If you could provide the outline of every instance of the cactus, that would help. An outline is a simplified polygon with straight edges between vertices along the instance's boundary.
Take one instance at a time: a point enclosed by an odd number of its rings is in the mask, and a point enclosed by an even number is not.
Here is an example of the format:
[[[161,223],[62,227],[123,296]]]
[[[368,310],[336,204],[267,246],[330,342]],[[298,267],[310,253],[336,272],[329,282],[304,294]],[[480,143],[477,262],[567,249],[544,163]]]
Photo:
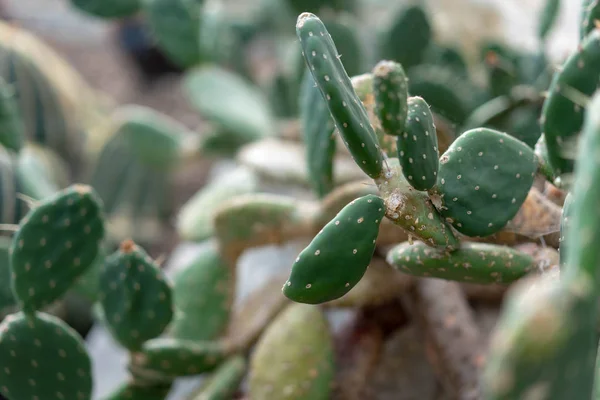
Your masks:
[[[12,288],[24,312],[31,313],[53,302],[63,295],[76,280],[88,270],[98,255],[105,231],[100,200],[92,188],[84,185],[73,185],[38,203],[25,217],[13,238],[11,248],[11,270],[13,278]]]
[[[600,15],[600,3],[596,0],[584,0],[582,6],[581,18],[580,25],[580,40],[584,40],[589,33],[594,30],[595,26],[595,21],[599,19]]]
[[[242,356],[237,355],[222,363],[221,365],[202,386],[198,393],[193,394],[188,400],[227,400],[234,396],[241,382],[247,371],[247,362]]]
[[[395,62],[381,61],[374,67],[373,72],[374,79],[372,84],[376,100],[376,109],[377,115],[386,134],[396,136],[402,135],[405,131],[406,120],[409,112],[407,103],[408,97],[408,84],[406,75],[401,65]]]
[[[309,305],[301,304],[291,304],[279,315],[263,335],[258,343],[250,361],[249,386],[249,394],[252,399],[260,400],[283,396],[289,399],[305,399],[324,400],[329,398],[334,371],[333,356],[333,350],[328,323],[320,309]]]
[[[541,122],[548,154],[548,159],[550,166],[558,177],[571,175],[574,165],[573,154],[584,119],[582,106],[573,101],[573,92],[579,92],[588,96],[594,93],[598,85],[599,78],[595,72],[600,68],[600,30],[594,30],[584,39],[579,47],[565,62],[560,72],[554,75],[542,112]],[[568,181],[563,183],[568,185]]]
[[[121,243],[120,248],[106,259],[100,278],[100,301],[106,322],[111,333],[120,344],[133,351],[140,349],[144,342],[160,335],[171,321],[173,315],[172,292],[171,285],[165,278],[159,268],[143,249],[137,246],[133,241],[128,240]]]
[[[459,249],[449,253],[433,249],[422,243],[409,244],[405,242],[391,249],[387,255],[387,262],[399,271],[410,275],[422,277],[430,277],[455,281],[485,284],[510,284],[537,268],[534,258],[522,252],[509,247],[482,243],[463,243]]]
[[[546,0],[543,11],[541,15],[540,23],[538,29],[538,37],[543,40],[544,40],[550,31],[554,24],[560,10],[560,0]]]
[[[294,301],[311,304],[320,303],[333,300],[344,295],[354,287],[362,278],[369,264],[374,252],[380,224],[384,216],[384,204],[382,199],[373,195],[367,195],[351,202],[339,212],[337,216],[323,228],[310,244],[297,258],[290,275],[283,288],[284,295]]]
[[[437,201],[441,202],[437,206],[443,216],[450,219],[454,228],[467,236],[487,236],[497,232],[505,226],[515,215],[524,201],[533,183],[537,166],[536,158],[531,148],[509,135],[493,130],[483,128],[464,132],[441,157],[437,185],[430,191]]]
[[[24,144],[24,125],[20,115],[14,91],[1,77],[0,80],[0,144],[11,151],[19,152]]]
[[[27,399],[52,397],[58,399],[74,399],[87,400],[91,399],[92,385],[91,361],[81,337],[71,328],[59,319],[44,313],[25,314],[21,312],[6,317],[0,325],[0,356],[3,361],[3,367],[0,373],[0,394],[10,399]]]

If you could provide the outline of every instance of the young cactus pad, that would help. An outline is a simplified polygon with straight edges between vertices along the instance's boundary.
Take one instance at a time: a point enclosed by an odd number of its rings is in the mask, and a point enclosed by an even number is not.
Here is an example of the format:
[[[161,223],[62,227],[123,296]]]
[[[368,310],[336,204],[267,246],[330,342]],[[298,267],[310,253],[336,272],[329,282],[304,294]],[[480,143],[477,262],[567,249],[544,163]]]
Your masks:
[[[105,232],[100,200],[93,189],[86,185],[73,185],[41,201],[27,214],[13,238],[11,249],[12,288],[25,313],[29,313],[50,304],[65,294],[78,278],[84,274],[97,258]]]
[[[311,304],[317,304],[337,299],[349,292],[362,278],[373,256],[381,222],[385,214],[385,206],[383,201],[380,197],[373,195],[367,195],[354,200],[341,210],[316,236],[307,248],[301,252],[292,268],[290,276],[283,287],[283,295],[296,302]]]
[[[160,335],[171,321],[174,311],[171,285],[166,280],[163,273],[143,249],[134,244],[131,240],[125,240],[118,250],[106,259],[104,267],[100,277],[100,302],[109,329],[117,341],[126,348],[133,351],[139,350],[144,342]]]
[[[2,364],[0,371],[0,394],[10,400],[33,399],[90,400],[92,395],[91,361],[82,339],[73,329],[57,318],[43,313],[37,313],[32,316],[19,313],[8,316],[0,325],[0,357]]]
[[[297,35],[302,46],[304,58],[323,96],[327,101],[328,106],[336,125],[356,163],[370,178],[376,178],[381,175],[383,168],[383,157],[377,142],[376,134],[371,124],[366,110],[360,101],[342,64],[331,36],[322,21],[316,16],[310,13],[302,13],[298,18],[296,27]]]
[[[421,97],[411,97],[408,101],[408,116],[406,120],[406,125],[404,133],[397,140],[397,147],[400,162],[404,176],[415,189],[423,191],[430,189],[436,184],[439,167],[439,157],[436,128],[435,128],[433,116],[427,103]]]
[[[456,139],[440,159],[440,167],[437,184],[430,192],[431,198],[442,215],[460,232],[471,237],[491,235],[499,231],[515,216],[528,194],[533,183],[537,167],[537,162],[533,150],[524,143],[505,133],[485,128],[469,130]]]
[[[434,249],[420,242],[412,244],[405,242],[391,249],[387,255],[387,261],[393,268],[410,275],[422,277],[431,277],[462,282],[485,284],[509,284],[524,276],[530,271],[535,269],[536,265],[534,258],[527,254],[506,246],[481,243],[463,243],[459,249],[452,252],[447,252]]]
[[[404,70],[400,64],[392,61],[380,61],[373,70],[373,89],[376,101],[376,113],[386,134],[395,136],[399,136],[403,134],[408,113],[408,81]]]

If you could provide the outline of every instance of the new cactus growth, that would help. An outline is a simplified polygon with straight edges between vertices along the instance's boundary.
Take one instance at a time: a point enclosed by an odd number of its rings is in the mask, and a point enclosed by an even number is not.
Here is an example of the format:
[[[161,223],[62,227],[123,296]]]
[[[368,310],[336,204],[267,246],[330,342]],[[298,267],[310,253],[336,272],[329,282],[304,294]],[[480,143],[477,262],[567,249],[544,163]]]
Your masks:
[[[96,259],[105,233],[101,202],[91,187],[83,185],[73,185],[38,203],[25,217],[13,238],[11,249],[11,266],[13,291],[25,313],[31,313],[53,302],[63,295],[76,280],[87,271]]]
[[[389,61],[381,61],[373,68],[373,90],[375,94],[377,115],[385,132],[390,135],[397,136],[401,136],[405,131],[405,126],[408,113],[407,101],[408,99],[408,81],[402,65]]]
[[[368,195],[351,201],[337,216],[324,227],[307,248],[300,253],[293,267],[289,278],[283,287],[283,294],[294,301],[311,304],[316,304],[336,299],[343,296],[355,286],[362,278],[369,264],[374,252],[380,225],[385,214],[385,208],[382,198],[372,195]]]
[[[100,278],[100,302],[107,325],[114,338],[123,346],[132,351],[138,351],[145,342],[160,335],[171,321],[173,316],[173,310],[171,285],[166,279],[160,269],[144,250],[128,239],[121,243],[120,248],[106,259]]]

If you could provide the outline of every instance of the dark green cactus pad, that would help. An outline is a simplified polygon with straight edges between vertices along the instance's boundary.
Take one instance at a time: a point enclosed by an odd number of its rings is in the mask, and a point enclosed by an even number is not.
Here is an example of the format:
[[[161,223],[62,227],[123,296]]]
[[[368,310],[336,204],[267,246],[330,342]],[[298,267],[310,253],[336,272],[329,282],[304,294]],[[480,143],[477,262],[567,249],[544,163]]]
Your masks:
[[[595,21],[600,19],[600,2],[597,0],[584,0],[582,4],[581,20],[580,25],[580,40],[583,40],[595,27]]]
[[[217,339],[225,330],[229,321],[235,286],[232,271],[221,257],[216,244],[210,243],[205,247],[188,263],[178,270],[174,278],[173,297],[174,295],[175,316],[168,332],[169,336],[180,339],[200,341]]]
[[[60,298],[92,265],[100,251],[105,232],[101,201],[90,186],[77,184],[69,187],[39,202],[23,219],[18,230],[13,237],[11,248],[11,266],[13,291],[23,309],[27,313],[38,310]]]
[[[426,50],[431,42],[433,33],[431,25],[426,11],[423,7],[416,5],[411,5],[400,9],[397,15],[393,20],[391,25],[387,31],[382,33],[380,37],[379,59],[386,59],[395,61],[401,64],[407,70],[421,63]]]
[[[74,330],[61,320],[48,314],[39,313],[29,316],[22,313],[7,316],[0,325],[0,357],[2,364],[0,371],[0,394],[8,399],[37,399],[92,400],[92,380],[91,361],[82,338]]]
[[[397,146],[400,164],[405,178],[407,179],[411,186],[418,190],[423,191],[429,190],[436,184],[439,167],[439,155],[436,128],[434,124],[434,119],[427,103],[421,97],[412,97],[408,99],[408,115],[406,119],[406,126],[402,135],[397,138]]]
[[[136,13],[141,7],[140,0],[71,0],[71,4],[79,10],[96,17],[111,19],[121,18],[130,16]]]
[[[334,378],[334,354],[331,333],[325,316],[320,308],[309,305],[293,303],[283,310],[266,330],[257,344],[250,362],[249,383],[249,394],[252,399],[261,400],[284,398],[292,400],[326,400],[330,398],[331,388]]]
[[[306,154],[309,178],[313,189],[319,197],[323,197],[333,189],[334,183],[334,176],[333,165],[336,148],[335,131],[335,126],[327,104],[315,82],[311,73],[306,70],[301,87],[299,115],[304,142],[306,146]]]
[[[190,396],[188,400],[229,400],[234,397],[242,381],[246,374],[248,364],[245,358],[240,355],[236,355],[221,364],[218,368],[203,384],[198,392]]]
[[[319,206],[320,210],[315,218],[315,222],[317,226],[322,227],[328,223],[349,203],[355,199],[361,197],[368,195],[378,195],[378,188],[360,181],[358,182],[353,182],[336,187],[331,193],[320,202]]]
[[[24,144],[25,134],[25,128],[19,110],[17,100],[16,101],[14,90],[0,76],[0,144],[6,148],[19,153]]]
[[[172,385],[171,383],[159,383],[150,385],[144,384],[138,384],[132,380],[120,386],[113,392],[101,400],[165,400],[171,391]]]
[[[428,47],[424,56],[423,64],[440,65],[454,70],[458,74],[464,76],[468,76],[468,66],[462,53],[455,47],[442,45],[432,42]]]
[[[283,294],[294,302],[313,304],[317,304],[337,299],[343,296],[355,286],[363,276],[373,256],[375,245],[379,232],[379,227],[385,214],[385,207],[383,199],[374,195],[368,195],[354,200],[341,210],[315,237],[309,245],[298,256],[292,268],[290,276],[283,287]]]
[[[343,138],[347,147],[358,166],[371,178],[377,178],[383,172],[383,157],[377,142],[377,138],[368,116],[366,109],[360,101],[344,68],[338,54],[335,44],[322,21],[315,15],[308,13],[303,13],[298,18],[296,28],[306,62],[323,96],[326,100],[335,124]]]
[[[395,136],[399,136],[404,133],[406,120],[408,113],[408,81],[402,65],[391,61],[381,61],[373,68],[373,91],[375,95],[377,115],[386,134]]]
[[[157,44],[173,62],[184,68],[192,67],[201,61],[199,38],[200,7],[192,1],[180,0],[140,0],[142,4],[142,10],[145,14],[145,19]]]
[[[167,338],[156,338],[145,342],[140,352],[133,353],[131,369],[134,375],[142,378],[154,375],[159,376],[163,379],[174,379],[178,377],[198,375],[215,370],[221,362],[225,360],[229,354],[227,346],[219,342],[200,342]]]
[[[430,197],[442,215],[460,232],[471,237],[491,235],[499,231],[515,216],[528,194],[532,186],[537,168],[537,159],[532,149],[522,142],[505,133],[485,128],[469,130],[458,137],[440,159],[440,167],[437,184],[430,192]]]
[[[508,49],[501,45],[491,45],[484,54],[483,62],[487,75],[489,90],[492,97],[502,96],[508,94],[513,87],[517,85],[519,81],[517,65],[518,58]]]
[[[131,351],[139,350],[144,342],[160,335],[171,321],[173,316],[173,298],[171,286],[160,269],[144,250],[130,240],[121,243],[120,248],[106,259],[100,278],[100,291],[99,300],[105,316],[105,321],[109,330],[117,342]]]
[[[460,242],[450,226],[440,214],[427,194],[417,190],[410,185],[404,177],[398,159],[391,159],[387,161],[391,169],[384,178],[377,180],[377,184],[381,197],[385,199],[386,209],[386,217],[396,225],[400,227],[410,235],[433,247],[451,250],[458,248]]]
[[[544,7],[540,15],[538,30],[538,36],[541,40],[545,39],[553,27],[559,14],[561,1],[559,0],[546,0]]]
[[[391,266],[400,271],[407,274],[420,277],[430,277],[461,282],[484,284],[510,284],[536,269],[536,262],[532,256],[509,247],[483,243],[463,243],[459,249],[452,252],[447,252],[434,249],[420,242],[412,244],[405,242],[389,250],[386,259]]]
[[[547,146],[550,165],[558,176],[572,173],[574,165],[574,152],[577,145],[576,141],[582,128],[584,117],[584,110],[581,105],[574,103],[572,99],[573,92],[579,92],[586,96],[590,96],[596,91],[600,78],[597,72],[600,68],[600,30],[594,30],[584,39],[576,51],[566,60],[561,69],[555,73],[542,111],[541,123]]]

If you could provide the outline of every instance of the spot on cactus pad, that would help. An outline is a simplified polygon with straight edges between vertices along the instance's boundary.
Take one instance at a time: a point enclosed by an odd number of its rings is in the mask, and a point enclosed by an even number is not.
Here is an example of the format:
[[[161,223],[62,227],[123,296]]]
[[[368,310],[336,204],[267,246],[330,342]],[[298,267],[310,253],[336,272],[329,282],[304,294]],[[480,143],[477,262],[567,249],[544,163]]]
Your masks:
[[[36,313],[32,316],[27,316],[22,312],[8,316],[0,325],[0,357],[2,364],[0,371],[0,393],[8,399],[27,399],[90,400],[92,390],[91,361],[81,337],[71,328],[58,318],[44,313]]]

